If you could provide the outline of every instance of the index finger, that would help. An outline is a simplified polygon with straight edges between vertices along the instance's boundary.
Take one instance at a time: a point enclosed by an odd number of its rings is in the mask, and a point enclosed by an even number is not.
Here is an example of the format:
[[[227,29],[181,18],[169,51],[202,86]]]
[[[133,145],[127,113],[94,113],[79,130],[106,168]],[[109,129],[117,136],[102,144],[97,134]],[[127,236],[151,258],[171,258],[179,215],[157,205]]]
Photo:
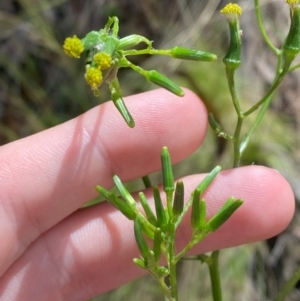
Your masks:
[[[205,107],[193,93],[187,91],[186,96],[182,98],[175,96],[164,90],[158,90],[126,98],[126,103],[136,122],[136,127],[132,129],[128,128],[111,102],[95,108],[73,120],[43,132],[7,145],[1,148],[0,153],[0,218],[1,222],[0,236],[6,243],[0,247],[0,276],[7,268],[38,236],[70,214],[95,195],[94,185],[99,184],[107,187],[111,185],[111,174],[116,173],[125,181],[147,174],[159,168],[159,155],[161,147],[165,144],[169,147],[175,163],[188,155],[198,147],[205,135],[207,122]]]

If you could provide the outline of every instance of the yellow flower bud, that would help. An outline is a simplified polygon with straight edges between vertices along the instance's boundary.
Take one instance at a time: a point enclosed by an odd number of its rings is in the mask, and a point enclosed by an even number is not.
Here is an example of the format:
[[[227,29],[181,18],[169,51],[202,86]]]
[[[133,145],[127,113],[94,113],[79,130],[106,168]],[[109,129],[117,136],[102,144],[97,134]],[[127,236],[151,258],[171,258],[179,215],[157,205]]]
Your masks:
[[[95,66],[101,70],[104,70],[110,67],[112,62],[112,58],[111,55],[104,52],[100,52],[96,54],[95,54],[93,58],[93,60],[95,64]]]
[[[73,37],[69,37],[65,39],[63,47],[65,53],[69,56],[75,58],[80,58],[81,53],[84,51],[84,47],[83,44],[79,38],[75,35]]]
[[[103,76],[102,78],[102,73],[99,69],[92,67],[87,67],[85,77],[85,79],[88,85],[91,86],[92,90],[96,90],[100,85],[102,82]]]
[[[299,4],[300,1],[298,0],[286,0],[286,2],[290,5],[291,9],[293,9],[299,6],[300,2]]]
[[[242,13],[242,9],[239,5],[230,3],[224,7],[221,11],[221,13],[227,17],[230,30],[230,44],[227,52],[223,60],[224,63],[228,69],[234,70],[240,66],[241,62],[240,58],[241,48],[241,32],[239,26],[239,17]]]

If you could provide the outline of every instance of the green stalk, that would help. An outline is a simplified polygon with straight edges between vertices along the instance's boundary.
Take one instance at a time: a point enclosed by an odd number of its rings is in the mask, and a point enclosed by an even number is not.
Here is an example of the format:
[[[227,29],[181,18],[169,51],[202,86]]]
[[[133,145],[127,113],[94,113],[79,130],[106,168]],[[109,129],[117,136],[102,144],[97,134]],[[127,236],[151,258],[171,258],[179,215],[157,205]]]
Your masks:
[[[147,188],[151,188],[152,186],[150,178],[147,174],[146,176],[143,176],[142,179],[143,183],[146,189]]]
[[[197,235],[196,240],[194,237],[194,239],[192,238],[188,244],[177,254],[175,259],[176,263],[182,259],[186,254],[189,251],[197,244],[201,241],[208,235],[209,231],[207,230],[204,231],[200,234],[202,235]],[[193,234],[192,237],[194,236]]]
[[[222,297],[221,284],[219,269],[219,250],[215,251],[213,251],[210,257],[211,260],[210,260],[208,264],[211,282],[213,298],[214,301],[222,301]]]
[[[229,89],[234,107],[236,111],[238,116],[242,118],[243,116],[240,106],[236,91],[234,77],[235,70],[231,68],[227,68],[226,66],[226,76],[228,84]]]
[[[284,301],[285,299],[294,287],[296,284],[300,279],[300,267],[298,267],[298,268],[290,278],[281,289],[276,298],[274,301]]]
[[[264,39],[266,43],[275,54],[278,55],[280,54],[280,50],[275,47],[269,38],[267,34],[264,26],[262,20],[261,12],[260,7],[259,0],[255,0],[255,11],[259,28]]]
[[[170,283],[170,287],[171,295],[174,299],[174,301],[178,301],[178,288],[177,281],[176,264],[177,262],[175,256],[175,226],[176,225],[172,224],[172,228],[170,232],[172,233],[169,238],[168,246],[168,250],[169,258],[168,257],[169,263],[169,269],[170,273],[169,277]]]
[[[278,86],[288,71],[282,71],[283,58],[283,54],[281,50],[278,56],[278,60],[276,72],[276,76],[272,85],[269,92],[262,98],[264,102],[253,124],[243,140],[240,144],[239,148],[240,156],[241,156],[244,151],[247,147],[251,137],[254,131],[258,126],[261,122],[271,102],[274,91],[272,88],[274,85]],[[246,116],[247,112],[243,115]]]
[[[244,113],[244,116],[248,116],[249,115],[261,106],[264,102],[268,100],[270,96],[271,96],[282,81],[284,77],[288,72],[288,70],[284,71],[281,71],[279,75],[275,78],[275,80],[272,85],[271,87],[265,96],[250,109]]]
[[[243,118],[239,116],[238,115],[238,119],[234,135],[233,139],[234,149],[234,158],[233,167],[238,167],[240,164],[241,155],[240,150],[239,144],[240,140],[240,136],[243,122]]]
[[[234,161],[233,166],[235,167],[239,166],[241,157],[239,148],[240,138],[241,131],[243,123],[244,115],[241,110],[239,102],[236,91],[234,77],[234,70],[230,68],[226,68],[226,74],[228,85],[230,92],[233,104],[237,114],[238,119],[237,122],[235,132],[233,137],[234,153]]]

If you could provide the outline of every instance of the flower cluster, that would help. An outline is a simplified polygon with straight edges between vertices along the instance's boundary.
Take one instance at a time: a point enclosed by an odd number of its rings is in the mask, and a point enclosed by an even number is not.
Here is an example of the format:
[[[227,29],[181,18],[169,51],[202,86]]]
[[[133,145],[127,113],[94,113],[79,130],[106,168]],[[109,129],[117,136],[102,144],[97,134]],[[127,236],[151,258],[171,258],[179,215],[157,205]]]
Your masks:
[[[171,49],[154,49],[150,40],[142,36],[134,34],[120,39],[118,35],[119,27],[119,22],[118,17],[109,17],[107,24],[103,28],[98,31],[91,31],[84,37],[80,39],[75,36],[66,38],[63,47],[65,53],[72,58],[79,58],[84,51],[84,54],[86,67],[84,77],[86,82],[91,88],[95,96],[99,95],[99,88],[102,83],[107,83],[111,93],[112,100],[126,122],[130,127],[134,127],[134,121],[122,98],[122,93],[117,76],[119,68],[130,68],[146,78],[148,81],[164,88],[179,96],[183,96],[184,92],[179,85],[155,70],[145,70],[128,60],[127,56],[147,54],[154,55],[164,55],[179,59],[183,59],[197,61],[213,61],[217,58],[216,55],[198,50],[185,48],[177,46]],[[131,49],[141,43],[145,43],[148,48],[139,50]]]
[[[93,57],[91,64],[87,66],[86,70],[85,79],[88,85],[91,87],[95,94],[97,94],[97,90],[98,88],[102,83],[103,79],[103,75],[102,71],[107,69],[111,67],[113,64],[112,58],[110,54],[103,52],[97,52]]]
[[[95,93],[97,89],[101,84],[103,80],[103,76],[102,71],[110,68],[113,64],[111,55],[107,53],[103,52],[97,52],[92,58],[91,62],[86,66],[85,80]],[[64,50],[67,55],[73,58],[80,58],[80,56],[85,50],[83,42],[78,37],[74,35],[75,36],[66,38],[63,47]]]

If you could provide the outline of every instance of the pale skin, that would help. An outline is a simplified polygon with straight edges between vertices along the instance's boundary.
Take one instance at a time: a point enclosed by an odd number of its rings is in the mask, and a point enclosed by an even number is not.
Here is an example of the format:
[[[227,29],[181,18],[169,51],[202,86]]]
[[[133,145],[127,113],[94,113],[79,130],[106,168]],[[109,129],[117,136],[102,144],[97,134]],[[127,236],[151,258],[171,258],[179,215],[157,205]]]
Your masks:
[[[111,174],[117,174],[125,182],[160,169],[160,153],[162,146],[168,146],[174,163],[181,161],[200,146],[205,136],[207,127],[207,114],[203,103],[189,90],[182,99],[164,90],[160,89],[124,99],[136,122],[136,127],[130,130],[111,102],[94,108],[77,118],[53,128],[24,139],[0,147],[0,297],[1,301],[77,301],[82,301],[119,286],[144,274],[131,262],[138,254],[133,235],[132,224],[109,204],[105,203],[86,209],[77,210],[86,202],[97,195],[94,187],[99,184],[107,188],[112,186]],[[258,166],[249,166],[221,172],[205,194],[209,215],[213,214],[230,195],[246,201],[225,225],[193,250],[194,254],[266,239],[282,231],[290,222],[294,212],[294,196],[288,183],[276,170]],[[183,178],[186,189],[186,198],[204,176],[200,174]],[[183,246],[190,232],[189,220],[185,220],[178,234],[178,249]]]

